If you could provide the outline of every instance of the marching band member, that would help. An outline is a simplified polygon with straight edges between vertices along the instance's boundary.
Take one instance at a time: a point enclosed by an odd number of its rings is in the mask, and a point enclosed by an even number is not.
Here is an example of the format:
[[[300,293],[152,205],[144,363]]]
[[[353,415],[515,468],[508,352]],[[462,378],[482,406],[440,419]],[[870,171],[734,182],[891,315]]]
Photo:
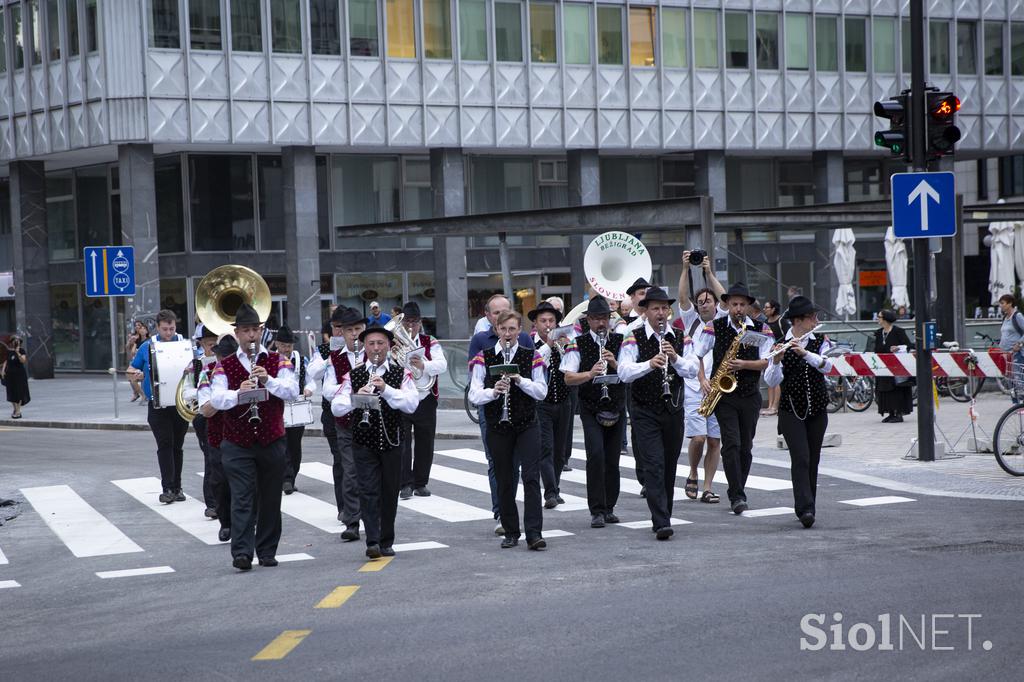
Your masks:
[[[411,373],[388,358],[394,338],[393,333],[381,326],[374,325],[366,328],[358,337],[365,347],[367,362],[342,376],[340,387],[331,401],[332,412],[338,418],[351,415],[352,446],[359,480],[360,504],[366,535],[366,556],[372,559],[394,555],[393,543],[395,538],[394,526],[398,503],[401,462],[401,414],[411,414],[417,409],[419,398]],[[353,406],[352,394],[365,395],[379,395],[379,409],[366,409]]]
[[[349,427],[350,416],[335,417],[330,404],[339,389],[342,380],[352,368],[362,363],[365,355],[357,349],[359,335],[366,329],[366,319],[354,309],[339,305],[332,314],[330,324],[333,337],[341,340],[341,346],[332,351],[328,342],[320,346],[307,371],[311,381],[323,380],[322,394],[324,411],[321,422],[332,453],[333,463],[332,471],[338,518],[346,527],[339,537],[346,542],[359,540],[360,500],[358,479],[352,447],[352,433]]]
[[[208,437],[208,427],[207,418],[200,412],[195,415],[192,422],[197,440],[204,455],[203,496],[206,508],[204,513],[207,518],[213,519],[217,518],[217,501],[213,485],[211,454]],[[202,354],[194,358],[191,366],[186,368],[186,372],[191,372],[194,387],[191,391],[197,391],[202,373],[212,371],[217,361],[212,351],[217,341],[217,336],[205,325],[200,324],[197,328],[194,337],[198,345],[197,352]]]
[[[714,412],[722,437],[722,463],[728,482],[728,495],[732,512],[738,516],[748,509],[745,486],[752,461],[752,446],[762,401],[759,388],[760,373],[767,365],[767,358],[773,342],[771,332],[767,325],[754,323],[748,315],[748,307],[754,300],[743,283],[734,283],[722,298],[729,312],[720,311],[711,324],[705,326],[704,333],[696,347],[697,356],[702,357],[709,351],[713,352],[712,378],[740,329],[763,334],[763,341],[755,345],[741,345],[736,358],[731,362],[731,368],[737,379],[735,391],[723,393]]]
[[[781,397],[779,405],[779,424],[788,446],[791,462],[791,474],[796,515],[805,528],[810,528],[815,522],[815,510],[817,475],[821,449],[828,422],[828,395],[824,377],[832,368],[833,362],[826,354],[832,343],[824,336],[818,337],[812,331],[818,324],[817,311],[812,302],[804,296],[797,296],[790,301],[784,317],[792,322],[784,342],[773,349],[788,348],[771,359],[765,372],[765,381],[770,386],[781,386]]]
[[[295,348],[296,339],[291,329],[287,325],[283,325],[278,329],[275,339],[276,349],[279,354],[290,361],[298,378],[298,383],[302,396],[306,398],[311,397],[315,389],[315,383],[308,375],[308,361]],[[286,428],[286,450],[288,460],[284,475],[283,490],[284,494],[289,495],[296,491],[295,482],[301,464],[302,454],[302,440],[305,429],[305,424]]]
[[[552,509],[564,502],[559,493],[560,478],[564,466],[568,463],[571,441],[566,435],[571,431],[573,413],[569,390],[560,367],[563,351],[556,341],[549,338],[549,334],[562,320],[563,314],[549,302],[544,300],[527,316],[534,324],[533,342],[545,365],[545,376],[547,384],[547,394],[537,405],[541,454],[540,469],[544,490],[545,509]]]
[[[660,287],[651,287],[639,305],[644,311],[646,320],[623,341],[618,360],[618,373],[622,380],[630,384],[631,413],[634,423],[634,450],[638,451],[637,468],[643,470],[648,505],[652,516],[653,529],[658,540],[666,540],[672,536],[671,519],[676,468],[683,440],[682,399],[682,379],[696,376],[697,360],[689,340],[673,332],[667,322],[673,300]]]
[[[237,311],[234,325],[239,348],[234,355],[225,358],[213,372],[211,402],[213,407],[226,413],[223,418],[222,463],[230,485],[231,501],[231,550],[234,568],[245,571],[251,569],[254,552],[262,566],[277,566],[275,557],[281,533],[281,493],[286,462],[285,432],[283,421],[284,401],[294,401],[300,391],[291,363],[276,352],[269,352],[259,343],[264,325],[253,307],[244,303]],[[266,400],[248,405],[239,403],[239,392],[264,387],[269,394]]]
[[[520,344],[521,316],[515,311],[508,310],[498,315],[494,328],[498,335],[497,343],[478,352],[470,363],[471,375],[469,398],[472,403],[482,407],[487,426],[486,441],[494,466],[499,501],[500,523],[504,531],[501,548],[510,548],[517,545],[520,537],[520,521],[516,500],[516,477],[517,461],[521,465],[524,490],[524,518],[527,544],[530,550],[543,550],[547,545],[542,536],[543,519],[539,475],[540,442],[536,403],[548,395],[543,362],[538,352]],[[507,364],[519,366],[517,374],[499,377],[488,372],[491,367]]]
[[[625,337],[631,332],[644,324],[645,312],[641,304],[651,286],[644,278],[640,277],[626,290],[629,300],[629,311],[623,318],[623,323],[617,326],[614,331],[621,334]],[[646,489],[643,469],[639,464],[641,456],[638,450],[641,446],[640,441],[637,436],[635,421],[633,417],[632,408],[633,403],[630,399],[631,386],[627,384],[625,388],[626,394],[626,406],[629,419],[629,439],[633,445],[633,455],[638,464],[634,473],[641,486],[641,497],[646,496]]]
[[[625,429],[625,391],[622,383],[607,386],[607,398],[603,389],[592,382],[597,376],[616,373],[618,364],[616,359],[623,341],[622,334],[608,332],[611,310],[606,299],[598,296],[590,299],[586,314],[589,332],[576,337],[566,348],[560,367],[565,376],[565,384],[579,386],[580,415],[583,428],[586,454],[586,478],[588,506],[592,515],[591,528],[602,528],[607,523],[619,523],[619,518],[613,513],[619,494],[619,464],[621,444]]]
[[[411,415],[402,414],[402,452],[401,499],[409,499],[412,495],[429,496],[430,492],[427,485],[432,464],[436,429],[439,392],[437,380],[430,390],[419,394],[419,405]],[[418,353],[409,359],[412,371],[421,372],[430,377],[437,377],[447,371],[448,365],[443,349],[435,338],[422,332],[422,313],[416,302],[407,302],[402,309],[402,325],[412,340],[414,349],[423,348],[422,358]]]
[[[212,394],[211,378],[217,363],[235,354],[239,345],[232,335],[225,335],[212,347],[216,362],[202,372],[198,385],[197,398],[199,413],[206,421],[207,442],[209,451],[208,468],[214,500],[215,518],[219,520],[220,528],[218,537],[221,542],[230,540],[231,524],[231,501],[229,485],[224,471],[220,449],[223,438],[223,421],[225,414],[214,408],[211,402]]]

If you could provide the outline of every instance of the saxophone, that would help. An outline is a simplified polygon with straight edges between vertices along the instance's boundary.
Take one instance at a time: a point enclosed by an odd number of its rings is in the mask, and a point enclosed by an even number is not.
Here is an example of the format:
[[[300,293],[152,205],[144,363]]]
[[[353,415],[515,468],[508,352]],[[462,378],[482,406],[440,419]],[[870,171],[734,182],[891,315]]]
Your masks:
[[[736,389],[737,379],[728,369],[729,363],[737,357],[745,330],[740,330],[723,357],[710,381],[711,389],[703,398],[698,409],[698,414],[706,418],[712,415],[723,393],[731,393]]]

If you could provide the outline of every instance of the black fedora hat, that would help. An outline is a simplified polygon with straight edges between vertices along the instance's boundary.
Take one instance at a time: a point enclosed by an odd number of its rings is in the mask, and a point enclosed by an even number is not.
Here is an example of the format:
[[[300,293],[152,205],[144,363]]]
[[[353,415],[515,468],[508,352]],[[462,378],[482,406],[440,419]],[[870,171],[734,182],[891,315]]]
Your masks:
[[[422,316],[420,308],[416,302],[412,301],[404,304],[402,308],[402,313],[405,320],[421,320]]]
[[[214,347],[213,350],[216,355],[223,358],[233,355],[237,352],[239,345],[235,337],[229,334],[224,334]]]
[[[527,314],[528,319],[532,322],[535,321],[537,316],[543,313],[552,313],[556,319],[556,324],[562,321],[563,315],[561,312],[550,303],[546,301],[542,301],[536,308]]]
[[[722,302],[727,302],[730,297],[735,296],[745,297],[749,303],[753,303],[756,299],[751,296],[747,287],[743,282],[737,282],[732,285],[726,293],[721,296]]]
[[[601,296],[595,296],[589,300],[588,306],[586,312],[586,316],[595,316],[610,315],[611,311],[610,307],[606,299]]]
[[[670,305],[675,304],[675,299],[670,298],[667,292],[663,289],[659,287],[649,287],[644,298],[636,305],[646,308],[651,302],[664,302]]]
[[[338,324],[342,326],[352,326],[360,324],[364,324],[368,321],[359,312],[352,308],[345,306],[339,305],[335,310],[330,319],[331,324]]]
[[[236,327],[248,325],[260,325],[264,322],[261,321],[257,312],[251,305],[244,303],[237,309],[235,320],[233,324]]]
[[[651,284],[647,282],[645,278],[640,277],[626,290],[626,294],[631,296],[639,289],[646,289],[651,288]]]
[[[295,344],[296,338],[291,329],[286,325],[282,325],[277,331],[275,337],[275,341],[282,343],[286,343]]]
[[[782,317],[788,319],[792,319],[813,314],[818,310],[810,299],[804,296],[797,296],[790,300],[788,308]]]
[[[394,335],[392,331],[387,329],[383,325],[374,324],[369,326],[359,334],[358,338],[361,343],[364,343],[367,336],[371,334],[382,334],[386,336],[391,344],[394,340]]]

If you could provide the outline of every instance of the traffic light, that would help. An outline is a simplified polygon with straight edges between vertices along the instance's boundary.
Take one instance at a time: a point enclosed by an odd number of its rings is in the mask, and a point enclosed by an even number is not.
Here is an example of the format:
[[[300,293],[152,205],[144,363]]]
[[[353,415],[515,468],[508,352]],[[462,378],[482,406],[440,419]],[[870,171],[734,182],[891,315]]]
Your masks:
[[[954,118],[961,105],[960,101],[953,93],[943,92],[927,92],[926,97],[927,109],[926,113],[927,135],[927,150],[929,158],[938,158],[953,153],[955,144],[961,139],[961,132],[954,122]]]
[[[904,93],[890,99],[876,102],[873,107],[875,115],[889,120],[890,126],[889,131],[879,131],[875,133],[874,139],[876,146],[888,148],[894,156],[902,157],[907,163],[911,161],[910,139],[911,129],[909,114],[910,96]]]

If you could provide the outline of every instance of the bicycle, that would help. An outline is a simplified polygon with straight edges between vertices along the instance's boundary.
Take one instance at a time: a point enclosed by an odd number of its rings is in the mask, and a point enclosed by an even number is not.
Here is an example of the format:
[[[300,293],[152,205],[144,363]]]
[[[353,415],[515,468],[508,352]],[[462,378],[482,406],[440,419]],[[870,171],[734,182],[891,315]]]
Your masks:
[[[844,407],[855,412],[862,412],[867,410],[874,401],[874,381],[872,377],[866,376],[849,377],[843,376],[826,376],[826,388],[829,400],[826,410],[830,413],[835,413]],[[853,346],[838,344],[825,354],[830,357],[841,356],[853,352]]]
[[[1000,467],[1007,473],[1014,476],[1024,476],[1024,367],[1016,363],[1010,363],[1008,375],[1013,403],[1000,417],[994,430],[992,442],[994,455]]]
[[[996,384],[1001,392],[1005,395],[1010,395],[1012,390],[1012,385],[1009,378],[1004,376],[995,378]],[[987,350],[990,352],[993,350],[1001,350],[998,341],[988,334],[978,332],[974,337],[988,342],[989,346]],[[975,395],[979,393],[987,378],[982,376],[978,383]]]

